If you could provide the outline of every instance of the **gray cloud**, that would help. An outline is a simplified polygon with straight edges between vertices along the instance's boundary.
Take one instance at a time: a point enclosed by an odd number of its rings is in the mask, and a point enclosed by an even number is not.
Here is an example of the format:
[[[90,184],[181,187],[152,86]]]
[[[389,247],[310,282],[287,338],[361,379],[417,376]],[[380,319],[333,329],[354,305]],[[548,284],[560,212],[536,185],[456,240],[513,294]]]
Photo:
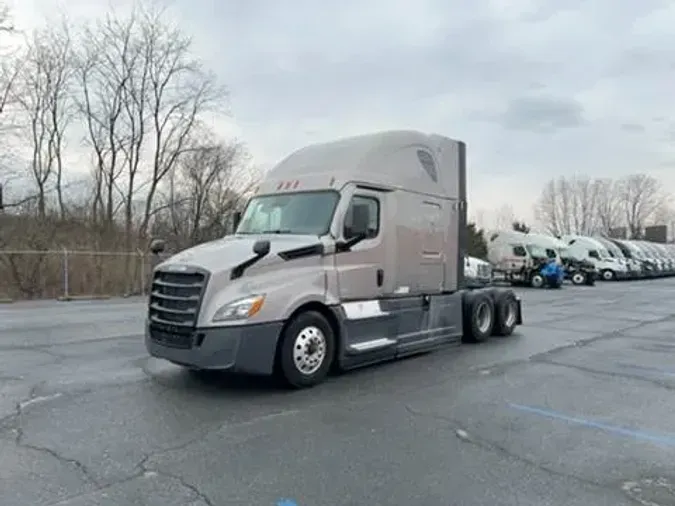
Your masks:
[[[558,97],[531,97],[518,98],[510,101],[505,112],[501,116],[501,120],[505,128],[517,130],[530,130],[536,132],[550,132],[558,129],[579,127],[586,123],[583,114],[583,107],[576,101]]]
[[[196,49],[231,88],[232,108],[243,139],[248,142],[258,163],[267,166],[303,144],[383,128],[414,128],[442,133],[467,140],[471,154],[470,190],[473,209],[499,206],[515,194],[529,196],[512,203],[519,214],[527,214],[544,180],[555,175],[576,172],[611,176],[660,166],[675,159],[675,149],[667,142],[666,125],[654,122],[672,102],[675,54],[675,6],[667,0],[568,0],[491,0],[485,3],[456,0],[340,0],[233,0],[226,2],[172,0],[180,26],[195,35]],[[107,11],[108,0],[92,0],[86,5]],[[675,187],[675,176],[663,170],[664,183]],[[636,132],[639,124],[646,129],[640,137],[625,132]],[[39,0],[43,5],[57,0]]]

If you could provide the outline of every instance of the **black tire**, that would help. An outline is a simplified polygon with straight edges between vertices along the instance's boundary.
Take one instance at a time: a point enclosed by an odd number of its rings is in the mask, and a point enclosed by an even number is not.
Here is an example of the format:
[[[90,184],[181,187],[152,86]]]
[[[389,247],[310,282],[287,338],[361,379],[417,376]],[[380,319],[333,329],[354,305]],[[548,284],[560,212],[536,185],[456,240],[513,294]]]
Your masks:
[[[614,272],[610,269],[606,269],[601,272],[601,276],[603,281],[614,281],[616,277]]]
[[[293,388],[309,388],[321,383],[327,375],[331,367],[335,353],[335,337],[332,327],[323,315],[313,310],[298,314],[286,327],[282,334],[278,359],[278,369],[281,377],[287,385]],[[303,340],[307,342],[306,346],[314,346],[318,343],[323,343],[323,352],[317,349],[314,359],[319,361],[315,363],[311,357],[307,357],[305,352],[303,356],[317,369],[311,369],[306,372],[301,370],[295,358],[296,350],[300,351],[299,346],[304,346],[296,341]]]
[[[492,335],[502,337],[510,336],[514,331],[517,324],[518,306],[517,299],[514,292],[509,291],[500,291],[495,294],[495,317]]]
[[[562,281],[558,278],[554,278],[556,279],[551,279],[547,280],[547,285],[549,288],[560,289],[562,285]]]
[[[579,271],[572,273],[571,280],[574,285],[581,285],[586,284],[587,280],[587,275],[580,271]]]
[[[473,292],[466,295],[463,302],[463,341],[469,343],[478,343],[486,341],[490,336],[494,327],[495,311],[493,300],[487,293],[481,292]],[[487,322],[484,318],[490,319]]]
[[[530,286],[534,288],[541,288],[545,286],[546,285],[546,281],[543,275],[537,272],[534,272],[530,277]]]

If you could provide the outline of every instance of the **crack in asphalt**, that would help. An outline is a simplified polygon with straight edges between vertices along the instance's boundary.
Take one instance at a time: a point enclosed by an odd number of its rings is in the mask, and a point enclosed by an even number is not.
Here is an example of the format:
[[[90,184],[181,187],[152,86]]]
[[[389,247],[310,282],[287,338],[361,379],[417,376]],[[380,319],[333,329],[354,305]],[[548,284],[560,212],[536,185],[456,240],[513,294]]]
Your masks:
[[[99,486],[96,479],[84,464],[77,459],[69,458],[61,454],[57,451],[51,448],[34,445],[24,441],[23,418],[23,405],[28,402],[35,399],[37,390],[45,383],[41,382],[34,385],[27,399],[17,402],[15,408],[16,412],[14,416],[14,425],[13,430],[16,430],[15,444],[20,447],[47,454],[53,457],[64,464],[75,467],[84,477],[88,482],[98,487]]]
[[[16,403],[16,413],[10,416],[16,421],[13,430],[17,431],[14,442],[17,446],[49,455],[65,465],[73,467],[80,472],[88,484],[93,485],[93,489],[86,490],[80,493],[60,499],[56,503],[51,503],[47,506],[57,506],[65,504],[72,500],[98,492],[104,491],[139,478],[151,473],[174,480],[192,493],[195,497],[203,502],[208,506],[214,506],[213,501],[195,485],[188,482],[182,477],[147,465],[147,463],[151,458],[182,449],[199,442],[218,428],[209,429],[183,443],[173,446],[162,448],[156,451],[144,454],[143,458],[134,466],[137,471],[125,477],[109,482],[104,485],[99,482],[91,471],[79,460],[65,456],[51,448],[34,445],[24,441],[24,432],[22,426],[23,412],[22,405],[34,399],[34,393],[41,385],[40,384],[33,386],[31,394],[28,398]]]
[[[176,481],[182,486],[192,492],[198,499],[202,501],[208,506],[215,506],[215,503],[204,493],[200,491],[198,487],[186,481],[182,476],[176,475],[163,471],[155,469],[148,469],[143,472],[154,472],[159,476],[163,476],[167,478],[172,479]]]
[[[621,373],[614,371],[599,370],[593,368],[575,364],[569,364],[551,360],[539,359],[532,362],[577,370],[586,373],[617,378],[623,378],[630,379],[660,387],[671,391],[675,390],[675,383],[649,378],[637,374]]]
[[[471,368],[473,372],[485,370],[490,370],[492,374],[504,373],[517,366],[529,363],[549,363],[548,357],[568,351],[573,349],[580,348],[590,345],[598,341],[618,338],[641,339],[638,337],[623,335],[625,332],[638,329],[649,324],[666,322],[675,319],[671,314],[658,320],[639,323],[633,326],[614,330],[560,345],[543,352],[537,353],[525,358],[478,365]],[[541,330],[545,331],[547,327],[542,327]],[[555,362],[549,362],[555,365]]]
[[[449,424],[454,431],[458,439],[476,447],[502,455],[520,462],[535,469],[554,476],[572,479],[581,483],[602,489],[613,489],[611,485],[606,484],[585,478],[577,475],[556,470],[534,460],[512,452],[505,447],[495,442],[483,437],[477,436],[472,432],[468,430],[458,421],[450,417],[436,413],[420,411],[408,405],[404,405],[405,409],[414,416],[425,417],[433,419]]]
[[[17,433],[13,441],[17,446],[49,455],[65,465],[75,468],[93,488],[49,504],[48,506],[55,506],[66,504],[74,499],[106,490],[142,477],[147,474],[152,473],[174,480],[208,506],[214,506],[214,502],[195,485],[188,482],[182,477],[148,465],[149,460],[167,453],[181,450],[199,442],[222,427],[212,427],[204,430],[190,439],[179,444],[161,448],[145,454],[139,462],[133,466],[138,470],[127,476],[104,484],[100,483],[86,465],[77,459],[68,457],[51,448],[31,444],[26,442],[22,423],[24,415],[23,405],[35,399],[38,391],[45,383],[40,382],[32,386],[28,397],[16,403],[15,413],[0,421],[0,428],[2,427],[1,423],[11,419],[13,424],[5,429],[13,430]],[[250,423],[247,421],[240,424],[236,423],[231,425],[233,426]]]

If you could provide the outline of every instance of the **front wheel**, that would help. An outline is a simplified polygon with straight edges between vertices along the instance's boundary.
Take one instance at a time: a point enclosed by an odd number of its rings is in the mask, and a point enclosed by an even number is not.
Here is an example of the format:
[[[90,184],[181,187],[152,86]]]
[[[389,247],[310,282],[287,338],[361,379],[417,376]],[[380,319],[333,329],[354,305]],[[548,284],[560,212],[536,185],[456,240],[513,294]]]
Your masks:
[[[297,315],[285,329],[281,337],[281,346],[278,360],[280,372],[286,383],[293,388],[306,388],[314,386],[322,382],[328,374],[335,352],[335,336],[332,328],[328,321],[318,312],[310,311]]]
[[[605,281],[611,281],[615,279],[615,272],[609,269],[607,269],[602,271],[602,279]]]
[[[586,276],[581,272],[575,272],[572,276],[572,283],[575,285],[580,285],[585,283],[586,281]]]
[[[546,281],[543,275],[539,273],[535,273],[531,276],[530,281],[530,285],[534,288],[539,288],[543,287]]]

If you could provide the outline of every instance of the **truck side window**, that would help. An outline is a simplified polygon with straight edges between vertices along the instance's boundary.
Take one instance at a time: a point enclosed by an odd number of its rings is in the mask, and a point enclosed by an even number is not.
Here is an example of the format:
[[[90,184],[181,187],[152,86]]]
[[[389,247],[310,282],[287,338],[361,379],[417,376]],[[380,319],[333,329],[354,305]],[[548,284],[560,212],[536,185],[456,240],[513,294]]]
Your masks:
[[[527,253],[526,249],[522,246],[514,246],[513,249],[513,255],[515,256],[522,257],[526,257]]]
[[[422,150],[418,150],[417,153],[418,159],[423,168],[434,182],[437,182],[437,173],[435,164],[432,156],[427,152]]]
[[[600,257],[598,251],[594,250],[589,250],[588,255],[589,253],[589,257],[597,259],[601,258]]]
[[[376,238],[379,232],[380,220],[379,212],[380,210],[379,202],[376,198],[359,195],[353,196],[346,214],[344,222],[344,236],[346,240],[353,237],[352,227],[355,218],[360,219],[367,220],[368,225],[367,227],[368,231],[367,238]]]

